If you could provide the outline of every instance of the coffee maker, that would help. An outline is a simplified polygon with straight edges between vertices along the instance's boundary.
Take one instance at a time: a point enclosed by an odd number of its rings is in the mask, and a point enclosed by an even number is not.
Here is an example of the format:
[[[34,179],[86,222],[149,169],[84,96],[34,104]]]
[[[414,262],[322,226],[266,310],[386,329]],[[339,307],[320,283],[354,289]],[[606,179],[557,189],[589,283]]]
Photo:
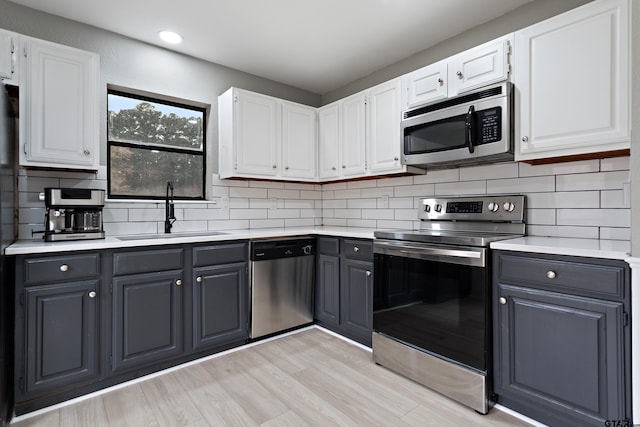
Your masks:
[[[45,216],[45,229],[44,238],[46,242],[92,239],[101,239],[105,237],[102,218],[102,209],[104,205],[105,191],[92,189],[60,188],[45,188],[44,195],[46,211]]]

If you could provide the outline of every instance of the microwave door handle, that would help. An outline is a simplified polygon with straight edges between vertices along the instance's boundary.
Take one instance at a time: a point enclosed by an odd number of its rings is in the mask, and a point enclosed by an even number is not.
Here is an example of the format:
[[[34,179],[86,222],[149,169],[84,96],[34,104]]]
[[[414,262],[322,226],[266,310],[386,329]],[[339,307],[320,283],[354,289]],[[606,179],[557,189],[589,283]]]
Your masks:
[[[469,108],[465,118],[465,128],[466,144],[468,148],[470,153],[473,153],[475,149],[475,109],[472,104]]]

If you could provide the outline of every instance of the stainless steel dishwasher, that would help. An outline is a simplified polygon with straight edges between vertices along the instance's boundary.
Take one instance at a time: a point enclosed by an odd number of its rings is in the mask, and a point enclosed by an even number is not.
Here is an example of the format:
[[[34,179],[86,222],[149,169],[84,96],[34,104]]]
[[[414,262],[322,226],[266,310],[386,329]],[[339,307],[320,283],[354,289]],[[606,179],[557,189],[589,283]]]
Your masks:
[[[313,322],[315,254],[316,250],[315,238],[303,238],[293,238],[251,241],[251,338],[256,338]]]

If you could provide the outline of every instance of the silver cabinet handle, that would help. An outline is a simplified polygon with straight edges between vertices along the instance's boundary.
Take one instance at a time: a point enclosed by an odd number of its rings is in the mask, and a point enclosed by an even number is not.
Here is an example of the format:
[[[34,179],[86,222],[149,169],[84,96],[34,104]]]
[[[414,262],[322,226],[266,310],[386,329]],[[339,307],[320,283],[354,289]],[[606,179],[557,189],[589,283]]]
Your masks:
[[[346,165],[342,165],[342,168],[345,169],[346,169]]]
[[[528,136],[523,136],[522,139],[523,142],[528,142],[529,139]]]
[[[507,303],[507,299],[504,297],[500,297],[499,299],[499,303],[503,305],[505,305]]]
[[[394,157],[394,161],[398,162],[397,161],[400,159],[398,157]]]
[[[97,294],[95,291],[90,291],[88,294],[89,298],[95,298]]]
[[[462,79],[463,77],[463,75],[461,71],[457,71],[456,76],[457,74],[458,78]]]
[[[289,167],[287,166],[286,165],[285,170],[289,170]]]
[[[203,277],[199,276],[196,278],[196,282],[198,283],[201,283],[202,282],[202,278]]]
[[[68,271],[69,268],[67,264],[63,264],[59,267],[60,271],[64,272]]]
[[[372,272],[371,274],[371,271],[367,270],[365,274],[366,274],[367,277],[371,276]]]
[[[439,78],[438,81],[438,82],[441,86],[444,82],[443,79]]]
[[[335,165],[333,168],[332,166],[332,170],[335,171],[336,169]]]
[[[274,169],[278,168],[276,167],[278,166],[274,164],[272,167]]]
[[[359,247],[355,246],[353,249],[353,250],[355,253],[359,252]]]
[[[175,283],[177,286],[181,286],[182,285],[182,281],[181,279],[177,279]]]
[[[546,273],[547,278],[551,279],[555,279],[557,275],[556,274],[554,271],[551,270]]]
[[[83,153],[85,156],[89,156],[91,153],[91,151],[87,149],[86,148],[83,152]]]

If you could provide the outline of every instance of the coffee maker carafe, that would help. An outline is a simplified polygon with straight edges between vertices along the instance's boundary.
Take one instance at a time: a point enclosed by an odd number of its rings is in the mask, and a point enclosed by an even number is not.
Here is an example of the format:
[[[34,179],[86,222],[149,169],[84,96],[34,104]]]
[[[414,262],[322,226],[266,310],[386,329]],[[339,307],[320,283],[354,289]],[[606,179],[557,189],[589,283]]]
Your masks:
[[[104,190],[67,188],[45,188],[44,194],[46,211],[45,218],[45,232],[44,237],[45,241],[59,241],[93,239],[101,239],[105,237],[102,218],[102,209],[104,205]]]

